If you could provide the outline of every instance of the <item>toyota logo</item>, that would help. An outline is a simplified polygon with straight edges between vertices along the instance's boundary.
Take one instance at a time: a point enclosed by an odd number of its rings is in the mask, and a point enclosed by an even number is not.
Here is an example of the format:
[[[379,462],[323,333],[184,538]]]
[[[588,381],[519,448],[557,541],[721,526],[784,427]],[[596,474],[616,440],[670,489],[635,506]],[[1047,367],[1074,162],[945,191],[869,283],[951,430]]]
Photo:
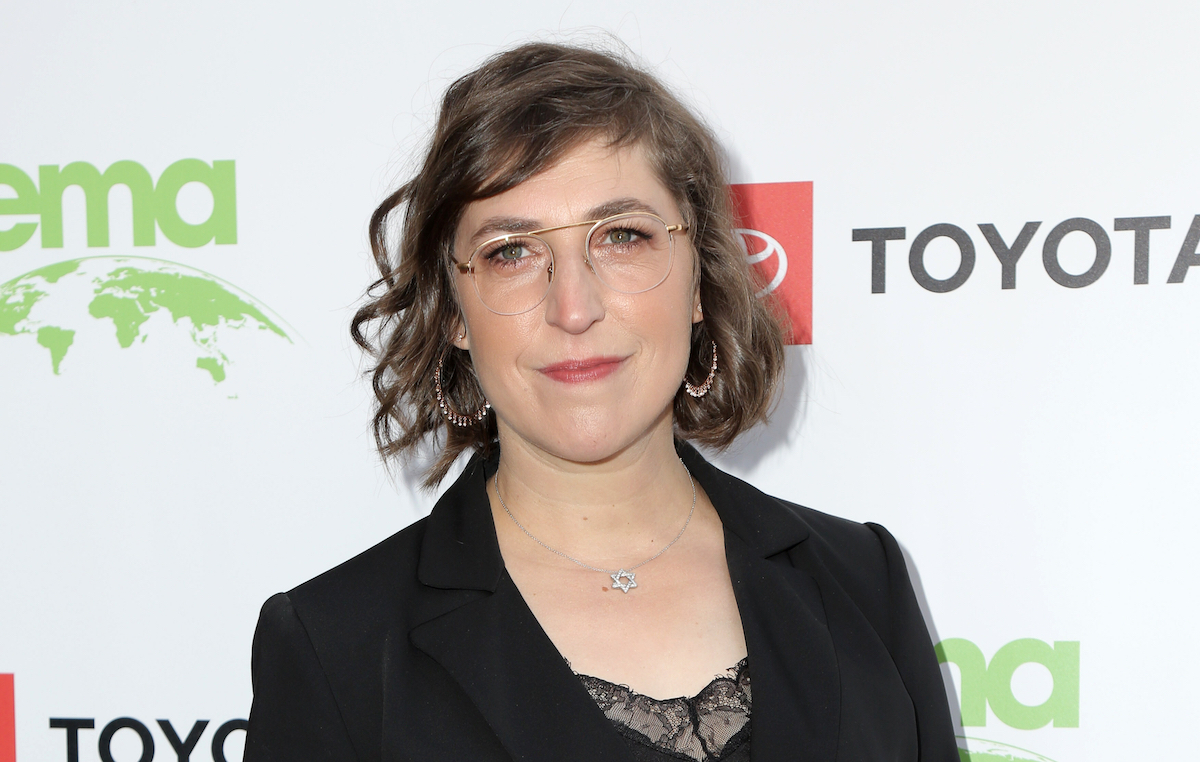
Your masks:
[[[774,256],[778,256],[778,266],[775,274],[771,281],[757,293],[756,297],[761,298],[773,292],[784,280],[787,270],[787,257],[784,249],[780,243],[770,235],[757,230],[742,228],[734,230],[739,236],[742,246],[746,253],[748,263],[752,265],[761,263]],[[752,253],[749,241],[752,237],[762,242],[762,249]]]

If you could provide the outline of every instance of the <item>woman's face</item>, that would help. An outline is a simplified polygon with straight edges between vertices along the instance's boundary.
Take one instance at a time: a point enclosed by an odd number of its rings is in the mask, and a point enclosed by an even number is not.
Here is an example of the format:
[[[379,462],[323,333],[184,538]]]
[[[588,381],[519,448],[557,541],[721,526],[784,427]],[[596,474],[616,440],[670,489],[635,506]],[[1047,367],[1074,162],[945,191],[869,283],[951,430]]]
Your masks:
[[[469,349],[483,392],[495,410],[502,447],[520,443],[552,457],[575,462],[595,462],[614,456],[658,434],[671,438],[673,401],[688,365],[691,324],[701,319],[698,290],[694,288],[695,254],[687,234],[675,232],[672,268],[661,285],[639,294],[620,293],[603,284],[585,263],[587,225],[542,234],[554,250],[554,278],[545,299],[534,309],[517,315],[497,315],[482,304],[468,275],[453,272],[465,321],[465,337],[454,341],[459,348]],[[464,263],[482,241],[516,230],[533,230],[597,219],[621,211],[652,212],[671,225],[683,220],[669,191],[660,183],[640,147],[613,149],[595,140],[578,147],[557,164],[500,195],[474,202],[466,209],[455,236],[455,259]]]

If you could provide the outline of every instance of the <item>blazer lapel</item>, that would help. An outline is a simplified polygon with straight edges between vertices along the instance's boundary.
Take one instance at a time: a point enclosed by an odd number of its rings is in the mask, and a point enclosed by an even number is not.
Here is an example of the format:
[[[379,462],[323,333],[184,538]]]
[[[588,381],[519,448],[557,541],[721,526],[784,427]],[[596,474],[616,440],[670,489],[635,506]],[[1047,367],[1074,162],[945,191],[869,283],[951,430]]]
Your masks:
[[[753,698],[752,735],[752,760],[799,759],[825,762],[836,758],[841,696],[836,654],[824,617],[819,590],[813,578],[788,566],[761,558],[737,535],[726,532],[727,558],[747,642]]]
[[[841,707],[840,677],[819,583],[810,573],[793,567],[787,556],[809,536],[808,526],[788,506],[708,464],[695,450],[686,444],[679,447],[681,456],[716,508],[725,527],[727,561],[747,643],[753,698],[751,744],[753,761],[795,759],[830,762],[836,758]]]
[[[454,607],[411,629],[411,644],[440,663],[465,691],[515,760],[561,759],[582,762],[632,761],[624,742],[603,715],[540,626],[504,568],[486,495],[486,480],[496,465],[476,458],[431,513],[419,567],[419,581],[433,588],[478,590],[482,593],[466,598],[456,596]]]

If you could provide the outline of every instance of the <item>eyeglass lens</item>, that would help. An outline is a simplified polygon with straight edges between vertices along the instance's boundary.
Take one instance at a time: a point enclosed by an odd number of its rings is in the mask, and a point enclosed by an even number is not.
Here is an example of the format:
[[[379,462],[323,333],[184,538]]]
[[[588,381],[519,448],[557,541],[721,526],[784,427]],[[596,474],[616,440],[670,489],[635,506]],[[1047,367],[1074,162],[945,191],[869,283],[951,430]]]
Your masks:
[[[664,222],[656,217],[641,215],[622,215],[604,220],[594,226],[587,241],[587,259],[597,277],[610,288],[619,292],[633,294],[650,290],[660,284],[669,275],[673,250],[673,242]],[[473,277],[478,295],[485,306],[499,314],[518,314],[536,307],[548,293],[553,276],[553,253],[548,242],[537,234],[508,236],[485,244],[472,258],[474,266]]]

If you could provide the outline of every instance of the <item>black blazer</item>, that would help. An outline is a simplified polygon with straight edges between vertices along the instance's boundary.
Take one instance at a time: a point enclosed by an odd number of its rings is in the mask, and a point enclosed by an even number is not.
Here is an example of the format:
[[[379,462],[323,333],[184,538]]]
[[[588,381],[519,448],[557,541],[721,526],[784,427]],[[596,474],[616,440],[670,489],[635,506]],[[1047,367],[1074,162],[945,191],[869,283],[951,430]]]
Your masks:
[[[244,754],[245,762],[543,760],[555,762],[631,762],[630,752],[536,621],[504,567],[486,494],[486,478],[496,465],[476,458],[425,518],[342,565],[264,604],[255,637],[252,664],[254,696]],[[780,760],[958,762],[958,755],[941,674],[897,544],[885,528],[846,521],[778,500],[711,466],[691,446],[681,444],[680,455],[717,510],[724,525],[727,561],[747,643],[753,693],[751,758],[757,762]]]

